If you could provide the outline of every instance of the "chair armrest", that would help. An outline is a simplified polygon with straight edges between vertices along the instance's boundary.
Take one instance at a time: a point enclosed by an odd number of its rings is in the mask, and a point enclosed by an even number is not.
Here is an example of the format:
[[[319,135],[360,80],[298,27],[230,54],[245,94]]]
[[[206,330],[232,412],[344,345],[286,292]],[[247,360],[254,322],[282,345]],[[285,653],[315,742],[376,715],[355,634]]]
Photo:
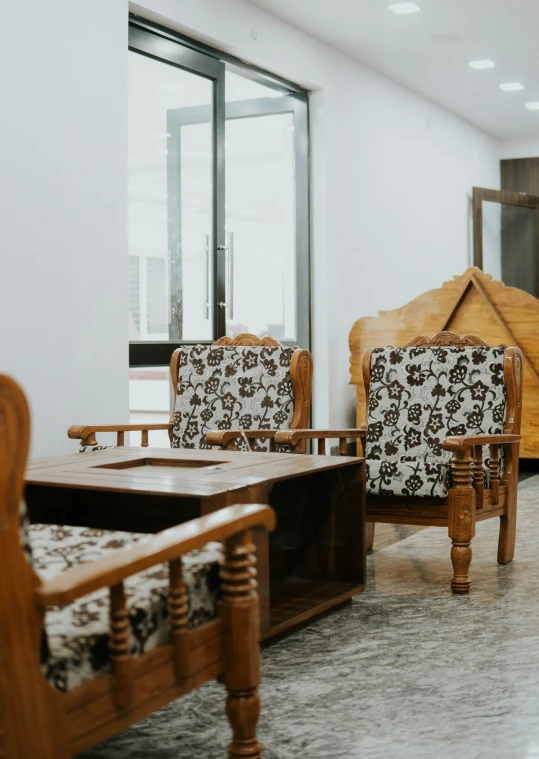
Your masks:
[[[275,436],[275,441],[276,445],[283,445],[296,446],[302,441],[309,439],[314,439],[323,440],[324,444],[319,443],[318,447],[319,453],[325,453],[325,439],[339,438],[339,455],[346,455],[346,442],[347,438],[357,438],[364,439],[366,436],[366,428],[360,428],[358,429],[331,429],[321,430],[301,429],[281,431],[277,432]]]
[[[142,447],[148,447],[148,431],[157,430],[167,430],[170,434],[173,425],[171,421],[169,423],[153,424],[136,424],[114,425],[73,425],[69,428],[67,434],[70,439],[81,439],[81,445],[88,446],[94,446],[98,444],[95,434],[97,432],[117,432],[117,446],[124,446],[124,433],[130,431],[142,431]]]
[[[116,585],[128,577],[141,572],[155,565],[173,560],[212,541],[222,541],[227,538],[255,527],[263,527],[270,531],[275,528],[275,514],[269,506],[250,504],[226,507],[206,516],[198,518],[159,533],[128,548],[119,549],[110,555],[78,566],[64,572],[54,579],[42,583],[35,591],[35,601],[40,607],[53,606],[64,607],[79,598],[102,588]]]
[[[225,449],[231,442],[244,439],[245,438],[250,439],[263,438],[273,440],[278,431],[274,430],[227,430],[225,431],[211,431],[207,433],[205,439],[206,443],[212,446],[218,446]]]
[[[275,436],[275,440],[277,444],[294,444],[302,439],[317,439],[340,438],[362,438],[366,437],[366,429],[348,429],[310,430],[312,429],[278,431]]]
[[[522,436],[511,434],[496,434],[492,435],[484,434],[478,435],[450,436],[444,439],[442,446],[445,450],[452,451],[463,451],[473,446],[480,445],[491,445],[516,444],[520,442]]]

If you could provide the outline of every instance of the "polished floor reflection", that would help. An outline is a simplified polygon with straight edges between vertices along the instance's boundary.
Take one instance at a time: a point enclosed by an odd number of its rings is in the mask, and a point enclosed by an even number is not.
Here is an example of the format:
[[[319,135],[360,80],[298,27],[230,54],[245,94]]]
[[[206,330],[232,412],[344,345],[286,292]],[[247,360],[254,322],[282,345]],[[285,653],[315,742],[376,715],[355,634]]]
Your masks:
[[[263,650],[262,715],[259,734],[266,747],[265,759],[454,759],[539,759],[539,475],[520,483],[516,558],[512,564],[500,567],[496,562],[498,520],[479,523],[473,545],[472,592],[469,597],[452,596],[449,589],[451,570],[447,532],[440,528],[427,528],[377,550],[368,558],[369,580],[367,590],[346,608]],[[211,683],[86,755],[87,759],[223,759],[229,733],[223,711],[223,688]]]

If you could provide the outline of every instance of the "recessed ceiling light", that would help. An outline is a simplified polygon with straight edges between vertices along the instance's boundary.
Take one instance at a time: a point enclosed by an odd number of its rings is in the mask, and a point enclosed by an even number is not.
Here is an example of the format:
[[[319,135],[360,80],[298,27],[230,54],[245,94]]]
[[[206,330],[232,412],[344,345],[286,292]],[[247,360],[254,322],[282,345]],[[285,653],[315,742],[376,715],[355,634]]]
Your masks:
[[[495,67],[495,63],[488,59],[486,60],[478,60],[472,61],[468,64],[471,68],[480,70],[483,69],[489,69]]]
[[[529,102],[525,104],[525,107],[530,110],[539,110],[539,102]]]
[[[521,83],[517,82],[511,82],[507,83],[503,83],[499,85],[499,88],[504,91],[518,91],[524,89],[523,85]]]
[[[392,4],[387,7],[396,14],[407,14],[419,12],[421,9],[418,5],[412,2],[400,2],[402,3]]]

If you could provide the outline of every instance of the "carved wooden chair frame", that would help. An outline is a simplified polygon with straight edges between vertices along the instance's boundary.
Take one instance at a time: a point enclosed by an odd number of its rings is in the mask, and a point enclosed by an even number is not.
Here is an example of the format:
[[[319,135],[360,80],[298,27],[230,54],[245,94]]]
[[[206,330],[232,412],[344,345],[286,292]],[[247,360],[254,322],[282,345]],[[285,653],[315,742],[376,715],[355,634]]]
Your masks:
[[[116,432],[118,446],[125,446],[125,432],[140,431],[142,448],[149,446],[149,430],[166,430],[172,441],[173,415],[176,402],[180,361],[184,348],[178,348],[173,352],[170,363],[170,374],[174,398],[173,410],[170,421],[164,424],[89,425],[72,425],[67,432],[70,438],[80,440],[82,446],[94,447],[98,445],[96,432]],[[309,351],[295,347],[293,352],[290,367],[290,375],[294,398],[294,410],[290,429],[307,428],[310,422],[313,368],[312,357]],[[228,430],[226,431],[212,431],[206,434],[206,442],[212,446],[217,446],[223,449],[237,449],[240,440],[247,439],[252,450],[257,439],[269,439],[269,451],[275,451],[275,430]],[[244,333],[234,338],[223,337],[214,342],[212,346],[281,346],[278,341],[268,336],[260,338],[254,334]],[[306,444],[302,439],[294,452],[304,453]]]
[[[219,678],[228,691],[227,712],[233,734],[227,757],[261,759],[263,750],[255,735],[259,710],[258,684],[259,680],[258,602],[254,550],[249,531],[254,527],[274,528],[274,513],[269,507],[256,505],[232,506],[155,535],[142,543],[75,567],[44,583],[30,566],[20,542],[20,506],[29,440],[29,409],[20,387],[10,378],[0,375],[0,555],[3,561],[0,580],[0,756],[12,759],[71,759],[207,681]],[[47,606],[64,607],[104,586],[110,591],[110,675],[102,675],[65,693],[54,689],[46,680],[40,665],[40,643]],[[170,642],[134,658],[130,652],[128,611],[123,580],[165,561],[169,566],[169,602]],[[224,542],[225,554],[220,571],[222,592],[217,618],[191,630],[187,626],[188,601],[182,575],[182,555],[215,540]]]
[[[508,563],[513,559],[515,542],[520,432],[522,397],[522,355],[519,347],[505,348],[504,371],[507,399],[506,420],[503,434],[453,436],[445,438],[443,448],[451,452],[452,485],[446,498],[386,497],[367,495],[367,548],[372,548],[375,522],[447,527],[452,544],[451,553],[454,575],[451,581],[452,591],[465,595],[470,589],[469,569],[472,555],[471,542],[475,534],[475,522],[494,517],[500,517],[500,528],[498,548],[498,563]],[[487,346],[479,337],[472,335],[461,336],[448,332],[441,332],[432,337],[420,336],[407,343],[404,347],[423,346]],[[363,357],[362,368],[366,399],[366,415],[364,424],[358,430],[340,430],[341,438],[356,437],[363,453],[367,430],[371,356],[372,349],[367,349]],[[276,443],[298,444],[301,439],[329,437],[329,431],[296,430],[289,433],[280,432],[275,436]],[[486,444],[490,449],[490,488],[484,488],[482,450]],[[500,479],[498,458],[500,447],[504,453],[504,468]],[[345,453],[345,445],[340,444],[339,453]]]

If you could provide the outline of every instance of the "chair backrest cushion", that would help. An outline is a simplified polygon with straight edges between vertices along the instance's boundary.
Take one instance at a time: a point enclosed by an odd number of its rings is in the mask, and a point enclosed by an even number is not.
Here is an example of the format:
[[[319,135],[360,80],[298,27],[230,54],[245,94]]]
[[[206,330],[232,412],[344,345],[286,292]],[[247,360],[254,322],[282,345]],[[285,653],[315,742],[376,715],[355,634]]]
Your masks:
[[[30,522],[28,514],[26,502],[22,498],[20,505],[19,513],[20,525],[20,542],[25,556],[27,560],[32,567],[34,566],[33,558],[30,535]]]
[[[181,354],[173,429],[172,448],[209,448],[204,439],[207,432],[213,430],[257,429],[264,430],[289,428],[293,416],[294,402],[290,371],[293,349],[280,346],[196,346],[185,348]],[[268,442],[261,439],[257,441],[256,450],[268,450]]]
[[[366,457],[372,459],[414,460],[419,459],[449,459],[450,453],[442,450],[442,442],[446,436],[472,434],[498,434],[504,431],[506,404],[506,391],[504,379],[504,348],[480,347],[439,347],[422,346],[407,348],[379,348],[373,350],[371,356]]]

